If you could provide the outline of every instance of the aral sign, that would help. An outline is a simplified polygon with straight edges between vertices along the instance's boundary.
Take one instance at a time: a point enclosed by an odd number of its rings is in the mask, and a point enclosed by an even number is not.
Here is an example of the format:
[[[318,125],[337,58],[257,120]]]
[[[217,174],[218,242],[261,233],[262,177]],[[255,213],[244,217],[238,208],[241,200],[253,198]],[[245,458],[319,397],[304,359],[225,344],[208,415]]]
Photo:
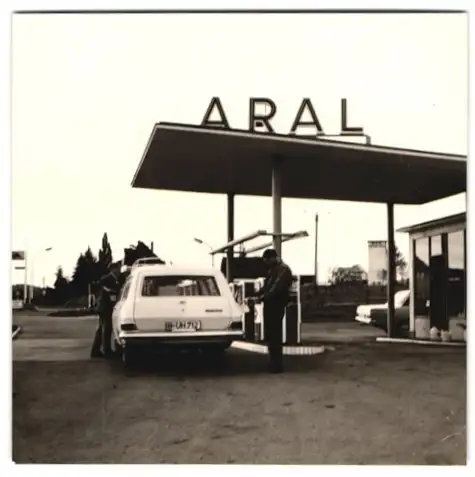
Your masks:
[[[277,113],[277,104],[270,98],[259,98],[255,97],[249,99],[249,124],[248,131],[255,132],[257,127],[264,127],[266,132],[273,133],[275,132],[272,126],[272,120]],[[312,103],[310,98],[303,98],[291,124],[289,135],[296,135],[299,127],[307,127],[312,126],[315,130],[315,135],[325,135],[325,131]],[[232,129],[227,117],[223,106],[219,97],[213,97],[207,109],[201,124],[204,127],[218,127],[226,129]],[[345,136],[366,136],[362,127],[348,126],[348,104],[346,98],[341,98],[341,112],[340,135]],[[266,113],[257,113],[258,106],[265,107]],[[309,113],[311,120],[303,120],[304,113]],[[218,119],[210,119],[215,111],[219,117]]]

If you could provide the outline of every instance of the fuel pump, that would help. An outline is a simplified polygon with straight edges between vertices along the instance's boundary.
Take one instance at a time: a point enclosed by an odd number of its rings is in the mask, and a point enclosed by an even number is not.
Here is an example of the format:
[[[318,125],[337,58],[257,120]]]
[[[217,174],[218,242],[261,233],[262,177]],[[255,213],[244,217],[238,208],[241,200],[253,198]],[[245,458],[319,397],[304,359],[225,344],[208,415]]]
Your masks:
[[[301,300],[300,293],[301,283],[300,276],[294,276],[289,299],[283,320],[283,344],[294,345],[301,343]],[[240,257],[244,256],[272,246],[273,241],[249,248],[244,248],[245,243],[258,238],[280,236],[282,242],[308,237],[308,233],[304,230],[293,233],[270,233],[265,230],[258,230],[239,239],[233,240],[222,246],[212,250],[210,254],[214,255],[222,253],[226,254],[230,250],[234,253],[234,247],[240,247]],[[248,304],[248,310],[244,306],[242,319],[245,333],[245,340],[250,341],[265,341],[263,304]],[[246,304],[246,298],[256,295],[264,283],[264,278],[256,278],[256,274],[247,274],[247,278],[236,278],[230,285],[237,303],[241,305]]]
[[[285,313],[282,323],[283,329],[283,344],[290,345],[295,345],[301,343],[301,311],[300,276],[294,276],[288,304]],[[255,334],[258,341],[265,341],[266,339],[264,332],[264,305],[260,303],[255,305]],[[257,293],[263,287],[264,279],[260,278],[254,281],[254,292]]]
[[[246,304],[247,298],[254,295],[254,284],[255,280],[249,279],[245,279],[241,280],[235,280],[231,285],[234,297],[237,303],[242,306]],[[252,304],[244,308],[248,310],[244,312],[242,318],[245,336],[246,341],[255,341],[255,331],[254,327],[255,315],[255,306]]]

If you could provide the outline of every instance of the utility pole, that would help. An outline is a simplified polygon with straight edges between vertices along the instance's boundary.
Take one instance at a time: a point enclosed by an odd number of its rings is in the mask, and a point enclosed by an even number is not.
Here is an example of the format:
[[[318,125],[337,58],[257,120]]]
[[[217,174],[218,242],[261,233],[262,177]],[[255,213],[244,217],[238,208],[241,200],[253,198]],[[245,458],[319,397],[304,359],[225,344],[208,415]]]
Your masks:
[[[315,254],[314,261],[315,261],[314,265],[315,269],[314,268],[315,278],[315,286],[318,286],[318,214],[316,214],[315,217]]]
[[[28,277],[27,258],[27,253],[25,250],[25,255],[24,259],[25,265],[24,269],[25,273],[24,274],[24,298],[23,296],[24,307],[28,302]]]

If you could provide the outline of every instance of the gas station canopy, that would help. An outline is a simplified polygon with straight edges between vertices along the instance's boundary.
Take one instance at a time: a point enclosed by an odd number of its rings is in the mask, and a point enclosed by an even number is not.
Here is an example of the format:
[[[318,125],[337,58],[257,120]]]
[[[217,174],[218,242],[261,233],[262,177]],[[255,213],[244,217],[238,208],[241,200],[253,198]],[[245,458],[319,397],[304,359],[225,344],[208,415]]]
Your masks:
[[[394,204],[421,204],[466,191],[466,156],[445,154],[370,145],[355,144],[313,137],[302,137],[159,122],[154,127],[141,162],[132,181],[132,187],[143,188],[226,194],[228,209],[227,217],[228,243],[220,249],[226,250],[226,273],[228,281],[232,282],[232,264],[235,244],[234,231],[234,195],[272,196],[273,210],[273,229],[272,233],[274,249],[281,256],[281,244],[286,234],[282,234],[282,197],[293,198],[346,200],[358,202],[381,202],[387,204],[388,256],[388,284],[387,288],[388,306],[387,324],[389,337],[394,331],[395,318],[396,264],[394,238]]]
[[[304,137],[221,129],[170,123],[158,123],[154,127],[141,162],[132,181],[132,186],[136,188],[158,189],[241,195],[271,196],[271,181],[273,162],[276,158],[280,161],[282,197],[295,198],[341,200],[403,204],[421,204],[466,191],[466,156],[386,147]]]

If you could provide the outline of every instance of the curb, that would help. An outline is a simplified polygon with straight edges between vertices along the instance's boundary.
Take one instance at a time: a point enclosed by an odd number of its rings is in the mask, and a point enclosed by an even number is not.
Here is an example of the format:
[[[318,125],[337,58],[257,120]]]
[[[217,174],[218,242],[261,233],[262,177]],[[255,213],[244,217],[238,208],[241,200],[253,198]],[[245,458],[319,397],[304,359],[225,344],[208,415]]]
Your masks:
[[[12,335],[12,339],[14,340],[22,330],[22,329],[19,325],[15,331],[13,331]]]
[[[309,346],[302,345],[298,346],[283,346],[283,354],[286,355],[301,356],[316,355],[324,353],[326,349],[324,346]],[[237,341],[232,344],[233,348],[242,350],[249,351],[261,354],[268,354],[267,346],[261,344]]]
[[[319,338],[315,337],[314,339],[302,339],[303,342],[308,346],[322,345],[324,346],[328,345],[331,346],[354,345],[358,345],[370,343],[374,343],[375,339],[379,339],[380,337],[371,336],[373,337],[353,338],[337,338],[337,337],[333,339],[329,338]]]
[[[375,342],[386,343],[390,343],[413,344],[430,346],[451,347],[466,348],[466,343],[458,342],[429,341],[424,340],[410,339],[398,338],[378,337]]]

